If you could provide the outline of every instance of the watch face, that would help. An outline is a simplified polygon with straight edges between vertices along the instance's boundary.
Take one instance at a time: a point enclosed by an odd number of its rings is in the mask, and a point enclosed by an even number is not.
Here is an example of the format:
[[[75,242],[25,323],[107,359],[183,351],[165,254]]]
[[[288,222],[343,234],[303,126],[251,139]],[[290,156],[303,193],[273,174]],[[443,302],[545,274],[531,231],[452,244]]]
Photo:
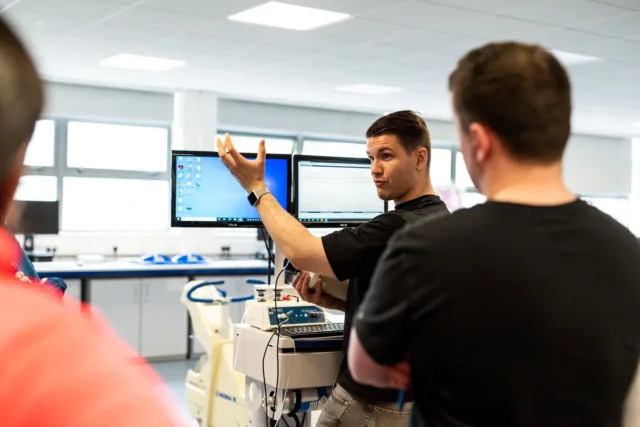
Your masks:
[[[258,199],[254,192],[252,192],[247,196],[249,203],[253,206],[255,206],[258,200]]]

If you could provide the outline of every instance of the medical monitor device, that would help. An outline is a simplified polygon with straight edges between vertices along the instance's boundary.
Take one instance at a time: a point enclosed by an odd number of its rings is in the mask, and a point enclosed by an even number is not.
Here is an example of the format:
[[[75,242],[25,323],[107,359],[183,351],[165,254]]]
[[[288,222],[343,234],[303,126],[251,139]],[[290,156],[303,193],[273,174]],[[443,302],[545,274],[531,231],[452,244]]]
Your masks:
[[[370,163],[369,159],[308,156],[294,156],[294,199],[295,203],[294,212],[297,219],[307,227],[327,227],[331,228],[356,226],[362,223],[366,222],[387,211],[387,203],[379,198],[370,171]]]
[[[29,254],[33,252],[35,248],[35,235],[57,235],[59,232],[59,201],[17,201],[20,205],[20,217],[14,229],[10,230],[15,234],[19,234],[24,235],[24,250]]]
[[[217,152],[189,151],[172,151],[171,210],[171,227],[263,227],[257,209],[251,205],[247,198],[248,194],[222,162]],[[267,154],[265,172],[266,186],[284,209],[291,213],[291,155],[271,155]],[[256,154],[242,154],[249,160],[255,160]]]

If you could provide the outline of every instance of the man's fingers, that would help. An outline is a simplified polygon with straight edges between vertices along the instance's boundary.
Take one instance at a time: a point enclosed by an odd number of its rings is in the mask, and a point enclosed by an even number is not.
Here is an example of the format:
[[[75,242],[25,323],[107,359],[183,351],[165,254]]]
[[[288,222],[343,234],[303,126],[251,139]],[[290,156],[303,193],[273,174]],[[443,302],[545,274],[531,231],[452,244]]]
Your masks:
[[[225,145],[219,137],[216,138],[216,143],[218,151],[219,154],[222,159],[226,153]]]
[[[262,139],[259,144],[259,146],[257,158],[258,163],[264,164],[264,163],[266,159],[266,146],[265,141],[266,140]]]
[[[313,297],[313,295],[310,290],[309,287],[310,282],[310,278],[309,274],[305,272],[303,277],[301,279],[301,294],[303,298],[303,299],[308,300]]]
[[[22,272],[17,272],[15,275],[16,278],[21,279],[24,277],[24,273]]]

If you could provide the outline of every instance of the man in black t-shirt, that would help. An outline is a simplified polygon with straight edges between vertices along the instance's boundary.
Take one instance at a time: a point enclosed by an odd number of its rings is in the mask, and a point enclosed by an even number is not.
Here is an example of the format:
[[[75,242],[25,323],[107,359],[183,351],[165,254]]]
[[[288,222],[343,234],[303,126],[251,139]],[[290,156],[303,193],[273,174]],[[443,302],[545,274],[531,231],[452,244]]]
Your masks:
[[[575,197],[563,183],[561,161],[570,132],[571,92],[568,74],[553,55],[541,47],[515,43],[495,43],[476,49],[462,58],[450,78],[455,123],[460,135],[460,147],[472,180],[489,202],[435,220],[408,226],[393,238],[379,264],[370,289],[358,313],[350,342],[349,363],[356,380],[379,386],[390,383],[387,366],[406,364],[397,375],[408,374],[416,397],[410,426],[449,427],[534,427],[568,426],[620,427],[625,403],[640,356],[640,248],[634,236],[614,219]]]
[[[276,244],[298,270],[334,277],[342,281],[349,279],[348,295],[346,303],[321,292],[321,286],[316,286],[316,293],[309,292],[309,273],[301,273],[293,284],[304,299],[327,308],[345,311],[345,331],[349,330],[358,307],[367,292],[376,265],[392,235],[407,224],[431,215],[448,214],[446,206],[435,193],[429,175],[431,152],[430,136],[425,121],[412,111],[399,111],[379,118],[367,131],[367,153],[371,161],[371,173],[380,199],[395,201],[395,209],[353,229],[343,229],[320,238],[314,236],[296,220],[284,211],[273,196],[267,194],[260,198],[257,208],[264,224]],[[397,411],[398,389],[364,386],[353,380],[346,361],[349,337],[346,332],[343,347],[344,356],[336,386],[325,406],[316,427],[361,427],[367,422],[386,427],[403,427],[408,417],[409,404],[401,411]],[[224,162],[248,192],[260,193],[264,187],[264,141],[260,147],[257,161],[248,161],[237,154],[227,134],[224,144],[218,139],[218,149]],[[389,292],[397,285],[389,283]],[[407,401],[413,400],[409,394]]]

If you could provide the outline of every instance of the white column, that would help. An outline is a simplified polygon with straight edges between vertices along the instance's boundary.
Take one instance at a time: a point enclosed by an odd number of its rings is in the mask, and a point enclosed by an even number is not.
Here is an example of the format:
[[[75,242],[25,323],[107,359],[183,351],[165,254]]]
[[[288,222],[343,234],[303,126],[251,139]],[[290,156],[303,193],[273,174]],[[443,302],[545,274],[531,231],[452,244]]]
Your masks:
[[[628,218],[629,228],[636,236],[640,236],[640,138],[634,138],[632,142],[632,174],[631,191],[629,199],[629,205]]]
[[[172,150],[181,150],[214,151],[216,146],[215,138],[217,133],[218,99],[216,95],[208,92],[190,91],[182,91],[174,94],[174,119],[172,129]],[[213,233],[203,233],[203,229],[181,228],[183,238],[180,241],[180,252],[211,252],[210,244],[213,238]]]
[[[215,150],[215,140],[217,132],[218,102],[217,95],[206,92],[184,91],[175,93],[174,98],[174,119],[172,131],[172,149],[212,151]]]

